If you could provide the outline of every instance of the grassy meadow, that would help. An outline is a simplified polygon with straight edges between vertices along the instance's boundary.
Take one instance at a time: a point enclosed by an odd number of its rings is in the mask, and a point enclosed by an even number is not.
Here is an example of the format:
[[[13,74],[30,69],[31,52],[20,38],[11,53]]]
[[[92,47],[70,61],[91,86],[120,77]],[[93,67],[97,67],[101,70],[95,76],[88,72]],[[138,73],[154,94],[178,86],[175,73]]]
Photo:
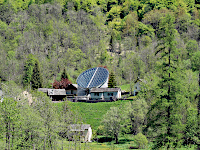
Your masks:
[[[111,107],[121,107],[125,104],[129,102],[129,100],[119,100],[121,101],[111,102],[102,102],[96,103],[74,102],[70,102],[68,103],[73,111],[75,112],[75,111],[79,113],[83,120],[84,125],[85,124],[90,124],[92,127],[93,131],[98,129],[97,128],[101,125],[101,121],[103,117],[103,116],[110,108]],[[71,149],[90,150],[126,150],[130,149],[130,147],[134,148],[138,147],[134,141],[134,136],[130,134],[126,134],[124,135],[120,135],[119,138],[119,144],[114,144],[115,142],[114,140],[102,141],[100,140],[107,138],[103,136],[97,136],[99,140],[99,142],[85,143],[81,143],[79,142],[75,143],[71,141],[66,141],[65,139],[62,143],[62,141],[58,141],[58,149],[62,149],[66,150]],[[184,150],[188,149],[191,150],[196,149],[193,147],[181,147],[183,148],[179,148],[179,150]],[[61,109],[63,101],[55,104],[58,108],[59,109]],[[152,143],[150,143],[148,147],[145,149],[151,149],[151,147]],[[133,99],[136,97],[132,97]]]
[[[125,85],[121,85],[120,87],[122,91],[125,91],[129,92],[130,90],[130,84],[123,84]]]
[[[101,121],[104,114],[106,114],[107,110],[109,110],[111,106],[112,107],[121,107],[126,103],[130,101],[126,101],[120,100],[119,101],[113,102],[104,102],[94,103],[76,102],[69,102],[70,108],[71,106],[72,111],[77,112],[82,117],[84,125],[85,124],[90,124],[92,128],[93,129],[97,130],[98,126],[101,125]],[[57,105],[60,110],[63,102],[59,102],[61,103],[55,103],[56,107]]]
[[[96,103],[74,102],[70,102],[68,103],[73,111],[75,111],[79,113],[83,120],[83,123],[86,124],[90,124],[92,127],[93,131],[98,129],[97,128],[101,125],[101,121],[103,117],[103,116],[110,108],[111,107],[123,107],[124,105],[125,104],[129,102],[129,100],[124,100],[126,101],[120,100],[119,101],[113,102],[102,102]],[[136,146],[136,145],[133,140],[133,136],[131,135],[124,135],[119,137],[119,144],[113,144],[115,143],[114,139],[113,141],[101,142],[100,139],[104,139],[106,137],[102,136],[98,136],[98,138],[100,142],[95,142],[84,144],[86,143],[81,143],[78,145],[76,145],[76,146],[78,150],[81,146],[81,150],[83,149],[94,150],[108,150],[113,149],[120,150],[129,149],[130,146]],[[69,149],[71,145],[71,147],[75,147],[75,145],[73,142],[65,141],[64,141],[63,145],[63,149]],[[58,103],[55,103],[55,105],[59,108],[57,109],[61,109],[63,101]]]
[[[62,146],[64,150],[72,149],[89,150],[127,150],[131,147],[136,147],[136,144],[135,144],[132,136],[130,135],[126,135],[120,138],[119,139],[119,144],[115,144],[114,145],[115,141],[101,142],[103,143],[99,142],[100,143],[96,142],[86,143],[81,143],[77,141],[77,143],[70,141],[63,141],[63,144],[62,141],[59,141],[58,144],[58,148],[61,149],[62,149]]]

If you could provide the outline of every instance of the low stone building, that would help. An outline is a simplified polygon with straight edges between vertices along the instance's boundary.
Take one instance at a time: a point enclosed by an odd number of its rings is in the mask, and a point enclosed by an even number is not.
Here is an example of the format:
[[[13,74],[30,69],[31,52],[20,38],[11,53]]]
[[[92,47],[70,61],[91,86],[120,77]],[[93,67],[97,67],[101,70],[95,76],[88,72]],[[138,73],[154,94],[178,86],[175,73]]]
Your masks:
[[[90,96],[92,100],[115,100],[121,98],[121,88],[92,88],[90,91]]]
[[[135,81],[133,95],[136,96],[141,89],[141,87],[142,83],[146,83],[147,82],[143,79],[136,78],[138,79]]]
[[[38,91],[42,92],[47,94],[48,92],[48,88],[38,88]]]
[[[0,87],[0,100],[2,103],[3,99],[3,92]]]
[[[92,129],[90,125],[88,124],[73,124],[69,125],[68,135],[67,133],[67,135],[69,140],[80,140],[82,142],[91,142],[92,134]]]

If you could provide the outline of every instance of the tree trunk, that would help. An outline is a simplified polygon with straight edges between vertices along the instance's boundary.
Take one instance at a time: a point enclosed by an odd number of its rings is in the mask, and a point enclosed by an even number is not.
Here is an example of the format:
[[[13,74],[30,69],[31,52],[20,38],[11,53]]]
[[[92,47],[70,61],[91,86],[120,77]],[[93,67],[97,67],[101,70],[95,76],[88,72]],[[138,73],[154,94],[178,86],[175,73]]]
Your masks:
[[[198,105],[197,103],[198,111],[197,117],[198,119],[198,127],[200,124],[199,120],[200,114],[200,69],[199,71],[199,80],[198,78],[199,82],[198,80],[199,84],[198,99]],[[198,150],[200,150],[200,144],[198,144]]]
[[[115,137],[116,144],[118,144],[118,135],[116,134],[114,135]]]
[[[198,109],[198,116],[200,116],[200,69],[199,71],[199,80],[198,78],[199,82],[198,80],[199,84],[199,88],[198,101],[198,107],[197,105]]]
[[[167,135],[170,136],[170,129],[171,125],[170,118],[170,104],[167,109]],[[168,93],[167,97],[168,105],[170,102],[171,96],[170,98],[171,86],[169,81],[168,89]],[[171,59],[170,52],[171,54],[171,50],[170,47],[168,51],[169,53],[169,57],[168,55],[169,63],[169,69],[170,71],[171,63]],[[169,71],[169,75],[168,76],[170,80],[171,75]],[[167,148],[168,150],[169,148],[169,144]]]

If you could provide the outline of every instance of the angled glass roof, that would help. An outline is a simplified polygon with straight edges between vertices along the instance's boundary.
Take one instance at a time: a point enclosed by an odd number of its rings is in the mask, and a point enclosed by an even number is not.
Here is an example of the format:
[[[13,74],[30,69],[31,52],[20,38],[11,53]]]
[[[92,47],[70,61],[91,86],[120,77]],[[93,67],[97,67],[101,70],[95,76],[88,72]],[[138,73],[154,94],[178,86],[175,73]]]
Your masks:
[[[91,88],[98,87],[102,85],[107,81],[109,74],[108,70],[104,68],[100,67],[95,67],[97,68],[92,68],[87,70],[80,74],[76,81],[78,85],[79,86],[83,88]]]

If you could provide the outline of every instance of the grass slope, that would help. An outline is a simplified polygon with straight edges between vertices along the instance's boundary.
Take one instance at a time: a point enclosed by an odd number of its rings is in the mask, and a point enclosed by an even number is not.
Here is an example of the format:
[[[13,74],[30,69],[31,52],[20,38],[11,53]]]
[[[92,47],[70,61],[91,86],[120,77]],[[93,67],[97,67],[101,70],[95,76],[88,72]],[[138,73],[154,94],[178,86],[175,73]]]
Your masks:
[[[121,85],[120,87],[122,91],[124,91],[129,92],[130,90],[130,84],[123,84],[125,85]]]
[[[60,141],[58,141],[58,144],[59,148],[57,149],[61,149],[62,146],[63,148],[63,150],[72,149],[89,150],[128,150],[130,146],[136,146],[135,142],[134,144],[133,136],[129,135],[128,136],[126,135],[125,137],[119,138],[119,144],[114,144],[115,141],[99,143],[95,142],[89,143],[80,143],[78,140],[76,144],[72,141],[68,141],[64,140],[63,143]]]
[[[69,102],[70,108],[71,106],[72,111],[77,111],[81,116],[83,120],[83,123],[88,124],[90,124],[92,127],[92,129],[97,129],[100,124],[101,126],[101,121],[103,116],[110,108],[111,107],[118,107],[122,106],[129,101],[117,101],[115,102],[107,102],[91,103],[79,102],[73,103],[75,102]],[[61,107],[63,102],[59,103],[54,103],[59,107]]]

